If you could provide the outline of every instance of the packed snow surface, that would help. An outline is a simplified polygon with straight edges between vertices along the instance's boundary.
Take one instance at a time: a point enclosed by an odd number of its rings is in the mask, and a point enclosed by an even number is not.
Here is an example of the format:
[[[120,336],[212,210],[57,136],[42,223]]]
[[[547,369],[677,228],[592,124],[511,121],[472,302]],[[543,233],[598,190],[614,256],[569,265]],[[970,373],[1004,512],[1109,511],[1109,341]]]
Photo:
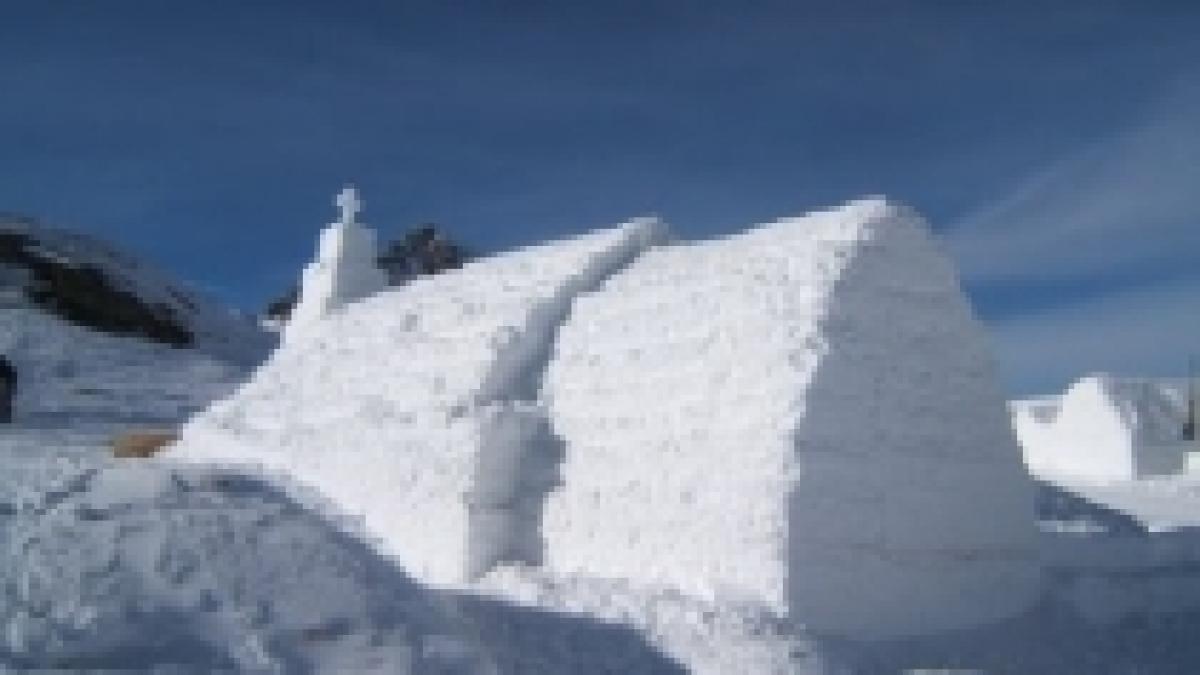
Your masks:
[[[544,389],[555,431],[566,442],[562,487],[550,495],[545,516],[548,566],[558,574],[630,579],[644,585],[683,589],[700,597],[731,597],[757,601],[812,628],[864,638],[927,632],[1003,618],[1025,609],[1036,581],[1031,488],[997,390],[983,336],[959,289],[955,275],[916,216],[881,200],[863,200],[835,210],[766,225],[731,238],[652,250],[594,294],[581,297],[561,331]]]

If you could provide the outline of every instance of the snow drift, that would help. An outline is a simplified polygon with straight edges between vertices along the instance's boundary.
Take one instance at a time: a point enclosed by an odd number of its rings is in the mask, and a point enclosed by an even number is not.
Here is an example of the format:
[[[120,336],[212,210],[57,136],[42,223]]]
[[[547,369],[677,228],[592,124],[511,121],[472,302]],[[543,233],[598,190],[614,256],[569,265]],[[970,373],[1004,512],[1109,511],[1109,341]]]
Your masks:
[[[677,588],[696,595],[761,602],[818,630],[865,638],[929,632],[999,619],[1025,608],[1036,580],[1032,493],[993,375],[981,329],[973,319],[948,262],[938,253],[917,216],[880,200],[864,200],[833,211],[768,225],[728,239],[652,250],[594,294],[580,298],[560,336],[544,390],[554,428],[566,443],[562,487],[550,495],[545,514],[548,566],[559,575],[628,579],[647,586]]]

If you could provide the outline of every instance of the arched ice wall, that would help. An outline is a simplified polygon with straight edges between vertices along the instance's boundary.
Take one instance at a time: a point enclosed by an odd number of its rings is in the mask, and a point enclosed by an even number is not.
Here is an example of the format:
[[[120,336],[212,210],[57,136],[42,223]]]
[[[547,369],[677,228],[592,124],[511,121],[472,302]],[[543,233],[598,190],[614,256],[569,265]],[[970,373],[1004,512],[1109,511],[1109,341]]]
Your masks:
[[[544,518],[548,566],[557,574],[623,578],[648,586],[760,602],[816,630],[861,637],[885,637],[965,626],[1011,615],[1027,605],[1036,583],[1032,492],[991,369],[982,331],[970,314],[953,272],[916,216],[881,200],[865,200],[831,211],[768,225],[728,239],[652,250],[594,294],[581,297],[560,336],[543,389],[555,431],[566,442],[562,487],[549,497]]]

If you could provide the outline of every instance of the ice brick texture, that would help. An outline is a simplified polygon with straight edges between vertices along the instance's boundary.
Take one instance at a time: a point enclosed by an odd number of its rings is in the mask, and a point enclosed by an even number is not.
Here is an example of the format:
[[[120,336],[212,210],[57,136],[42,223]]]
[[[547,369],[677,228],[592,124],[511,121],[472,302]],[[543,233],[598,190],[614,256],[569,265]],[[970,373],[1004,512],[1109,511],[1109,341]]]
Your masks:
[[[936,248],[920,218],[879,198],[768,225],[728,239],[653,249],[595,293],[581,297],[560,334],[543,389],[555,432],[566,442],[561,487],[549,496],[544,517],[547,564],[556,575],[625,579],[697,595],[760,602],[818,631],[869,638],[948,629],[1006,617],[1027,606],[1037,579],[1032,495],[982,334],[959,288],[953,268]]]
[[[419,581],[437,584],[458,584],[472,575],[468,536],[475,536],[488,551],[506,548],[506,542],[488,542],[506,524],[471,523],[471,503],[482,502],[502,522],[504,495],[518,492],[523,472],[510,464],[522,461],[522,444],[540,428],[535,397],[554,337],[575,296],[602,281],[662,235],[661,225],[655,220],[642,220],[561,242],[541,245],[471,263],[459,270],[420,279],[343,307],[288,340],[243,388],[190,423],[169,457],[260,464],[282,477],[319,490],[343,515],[361,519],[361,527]]]

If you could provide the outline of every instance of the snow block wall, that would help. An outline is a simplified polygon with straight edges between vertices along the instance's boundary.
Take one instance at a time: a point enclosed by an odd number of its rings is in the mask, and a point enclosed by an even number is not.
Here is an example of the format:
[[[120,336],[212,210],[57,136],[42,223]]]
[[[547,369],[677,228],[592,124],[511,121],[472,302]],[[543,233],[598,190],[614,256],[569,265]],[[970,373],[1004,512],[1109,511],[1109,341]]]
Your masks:
[[[362,519],[361,527],[419,581],[437,584],[460,584],[498,558],[532,556],[535,521],[527,514],[556,482],[553,476],[538,475],[548,463],[556,466],[561,451],[548,439],[548,424],[535,399],[554,337],[575,296],[600,283],[664,235],[658,221],[643,220],[562,242],[542,245],[482,260],[373,295],[313,323],[287,341],[241,390],[189,423],[169,457],[240,464],[251,462],[320,492],[344,514]]]
[[[1187,384],[1179,381],[1117,378],[1102,373],[1083,378],[1069,387],[1063,395],[1011,403],[1012,419],[1030,471],[1035,475],[1060,482],[1107,482],[1186,472],[1187,453],[1198,446],[1181,439],[1187,415]]]
[[[556,574],[622,579],[694,594],[762,603],[815,630],[866,638],[933,632],[1007,617],[1028,606],[1037,580],[1032,490],[998,390],[981,328],[973,318],[950,265],[938,252],[921,220],[907,211],[877,199],[851,203],[844,208],[768,225],[728,239],[652,250],[594,294],[582,296],[561,332],[543,390],[555,433],[565,440],[562,487],[549,496],[544,517],[548,567]]]

